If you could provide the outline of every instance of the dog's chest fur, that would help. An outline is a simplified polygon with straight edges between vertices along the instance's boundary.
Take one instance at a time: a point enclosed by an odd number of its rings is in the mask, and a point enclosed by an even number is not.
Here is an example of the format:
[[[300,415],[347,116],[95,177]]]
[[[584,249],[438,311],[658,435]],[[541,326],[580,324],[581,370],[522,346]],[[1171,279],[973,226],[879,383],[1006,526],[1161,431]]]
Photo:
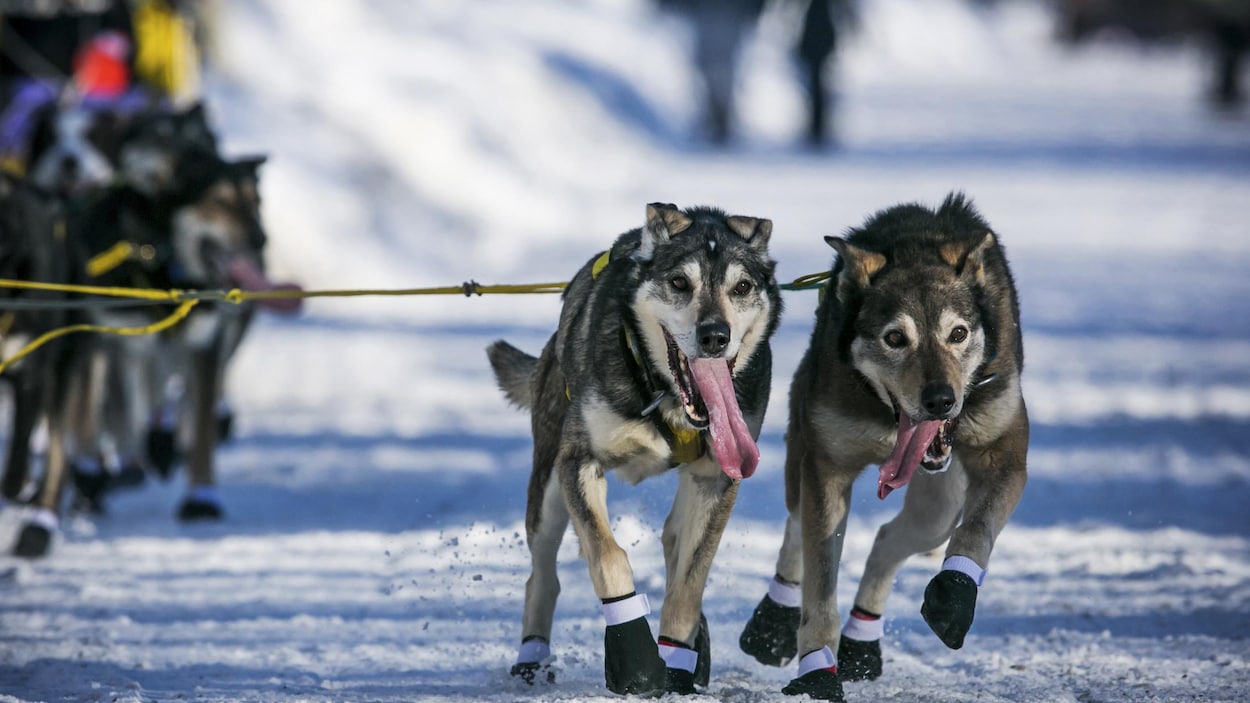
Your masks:
[[[652,420],[626,417],[616,411],[601,397],[593,396],[580,406],[581,419],[589,438],[592,451],[606,464],[605,469],[612,469],[622,481],[634,484],[672,469],[673,449]],[[706,451],[698,460],[684,465],[686,470],[699,474],[716,475],[720,470]]]

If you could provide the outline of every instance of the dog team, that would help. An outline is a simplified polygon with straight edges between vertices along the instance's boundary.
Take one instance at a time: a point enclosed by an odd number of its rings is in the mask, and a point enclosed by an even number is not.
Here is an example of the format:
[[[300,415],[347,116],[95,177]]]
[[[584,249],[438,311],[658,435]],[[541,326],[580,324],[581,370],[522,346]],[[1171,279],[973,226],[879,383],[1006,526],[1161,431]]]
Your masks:
[[[152,107],[127,113],[48,106],[37,118],[23,174],[0,173],[0,278],[51,283],[153,289],[268,289],[279,287],[264,275],[265,232],[260,218],[259,168],[264,158],[228,159],[221,153],[202,104],[180,109]],[[99,513],[108,490],[142,480],[149,471],[167,479],[176,459],[185,461],[189,483],[176,515],[186,521],[220,518],[224,509],[214,488],[214,448],[229,432],[230,414],[223,398],[224,373],[253,316],[255,305],[206,302],[195,306],[181,323],[160,335],[78,335],[55,340],[4,371],[12,391],[12,427],[2,482],[4,499],[32,507],[12,550],[21,557],[46,555],[58,525],[62,497],[72,484],[77,507]],[[69,324],[141,329],[169,315],[171,308],[125,299],[75,308],[65,293],[0,289],[0,347],[6,360],[37,336]],[[31,438],[42,423],[46,454],[39,477],[32,471]],[[299,305],[285,300],[265,304],[280,312],[292,312]]]
[[[837,254],[822,288],[811,338],[790,386],[784,477],[787,518],[773,578],[738,639],[740,648],[762,664],[781,667],[797,659],[797,673],[783,693],[843,702],[843,683],[882,675],[883,614],[895,574],[908,557],[946,545],[945,559],[925,590],[921,615],[945,646],[959,650],[969,632],[995,541],[1024,491],[1029,427],[1020,384],[1023,354],[1015,286],[998,236],[962,194],[951,194],[936,209],[907,203],[879,211],[841,237],[824,238]],[[525,588],[520,647],[511,674],[528,683],[555,681],[550,638],[559,586],[555,556],[570,521],[604,617],[604,675],[607,688],[616,694],[693,694],[710,683],[710,627],[701,607],[707,577],[742,482],[753,475],[760,458],[756,445],[770,395],[771,343],[783,306],[768,249],[773,224],[767,219],[653,202],[641,227],[625,233],[582,266],[565,290],[558,327],[537,358],[499,340],[487,352],[505,397],[531,414],[534,447],[525,521],[532,568]],[[607,471],[632,484],[674,469],[678,472],[676,491],[662,533],[666,580],[657,636],[652,634],[648,594],[638,592],[628,556],[612,535],[607,508]],[[868,465],[879,466],[878,498],[906,486],[899,514],[879,529],[846,619],[835,596],[853,482]]]
[[[836,255],[821,292],[810,341],[790,386],[784,477],[787,518],[773,578],[738,639],[741,650],[767,666],[798,665],[785,693],[844,701],[843,683],[882,675],[883,614],[895,574],[907,557],[946,545],[945,560],[925,590],[921,615],[944,644],[958,650],[969,631],[994,544],[1025,488],[1029,425],[1020,386],[1023,352],[1015,286],[998,236],[962,194],[951,194],[936,209],[909,203],[882,210],[842,236],[824,238]],[[531,413],[534,449],[525,513],[531,572],[525,588],[521,644],[511,673],[525,682],[554,681],[551,636],[559,585],[555,557],[571,522],[603,612],[605,684],[615,694],[691,694],[710,683],[710,628],[702,609],[706,581],[740,488],[761,461],[756,444],[770,397],[773,337],[784,308],[769,249],[771,220],[653,202],[642,223],[583,264],[565,290],[558,328],[536,358],[500,340],[488,349],[489,360],[508,400]],[[121,120],[50,112],[25,177],[0,175],[0,278],[155,289],[273,289],[264,271],[257,158],[225,159],[200,104],[184,110],[144,111]],[[228,431],[229,415],[221,413],[225,371],[255,312],[254,306],[206,302],[168,332],[139,336],[81,335],[23,359],[3,374],[12,387],[13,422],[3,478],[4,497],[34,507],[13,551],[39,557],[49,550],[66,486],[72,483],[79,506],[100,511],[107,490],[150,470],[166,476],[179,453],[187,465],[188,489],[176,513],[181,520],[218,519],[224,510],[214,488],[214,449]],[[627,553],[613,538],[607,508],[607,471],[632,484],[676,468],[679,479],[662,535],[666,583],[657,636],[651,632],[649,597],[637,591]],[[0,341],[5,359],[41,333],[69,324],[143,328],[168,314],[168,309],[130,302],[75,308],[61,292],[0,290]],[[878,498],[906,486],[899,514],[880,528],[845,620],[835,594],[853,482],[868,465],[879,466]],[[31,471],[30,438],[44,424],[47,450],[38,481]],[[298,302],[274,301],[275,312],[294,312]]]

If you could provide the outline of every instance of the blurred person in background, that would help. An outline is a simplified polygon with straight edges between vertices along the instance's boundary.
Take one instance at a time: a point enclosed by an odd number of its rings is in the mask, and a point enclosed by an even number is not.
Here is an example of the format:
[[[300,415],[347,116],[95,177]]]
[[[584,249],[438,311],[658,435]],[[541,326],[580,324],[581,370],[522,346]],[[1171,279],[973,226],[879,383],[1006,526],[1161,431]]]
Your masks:
[[[832,63],[836,49],[838,32],[846,30],[855,20],[851,0],[811,0],[806,4],[795,50],[800,63],[801,77],[807,100],[807,122],[805,135],[807,143],[813,147],[821,147],[830,143],[832,128],[828,108],[832,101]]]
[[[692,61],[703,85],[702,133],[715,145],[722,146],[730,141],[736,129],[733,105],[742,50],[768,4],[768,0],[657,0],[659,7],[683,16],[692,26],[694,42]],[[838,30],[851,18],[850,0],[771,0],[779,11],[802,13],[793,50],[799,63],[800,80],[807,99],[805,139],[808,144],[818,147],[830,142],[831,125],[828,113],[831,63],[836,47]]]
[[[1250,0],[1057,0],[1060,41],[1074,45],[1107,32],[1125,33],[1144,43],[1197,39],[1205,44],[1212,57],[1214,77],[1208,93],[1213,104],[1220,109],[1234,109],[1243,106],[1246,97],[1242,77],[1245,56],[1250,47]]]
[[[767,0],[657,0],[659,7],[683,15],[690,22],[694,34],[693,63],[702,80],[704,92],[703,126],[706,136],[714,145],[728,144],[733,128],[733,103],[738,65],[742,48],[765,6]]]

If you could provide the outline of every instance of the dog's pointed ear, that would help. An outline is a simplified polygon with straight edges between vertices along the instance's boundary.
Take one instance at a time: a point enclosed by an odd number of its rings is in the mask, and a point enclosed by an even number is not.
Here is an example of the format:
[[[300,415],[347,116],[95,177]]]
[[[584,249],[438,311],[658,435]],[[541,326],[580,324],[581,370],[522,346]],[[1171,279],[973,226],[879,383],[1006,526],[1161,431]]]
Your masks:
[[[259,168],[268,161],[268,155],[253,155],[238,159],[230,163],[237,172],[254,178],[258,177]]]
[[[772,226],[771,220],[744,216],[730,216],[726,220],[729,229],[746,240],[751,247],[760,251],[765,251],[771,236]]]
[[[842,265],[837,281],[837,297],[844,302],[851,291],[867,287],[873,275],[879,272],[886,264],[886,256],[851,244],[841,237],[826,236],[825,241],[837,252]]]
[[[977,283],[982,285],[985,281],[985,257],[987,252],[994,247],[996,240],[994,232],[987,232],[978,243],[967,249],[962,244],[950,243],[942,246],[940,250],[942,258],[954,268],[960,277],[969,277]]]
[[[656,247],[668,242],[672,238],[690,227],[692,220],[673,204],[665,203],[651,203],[646,206],[646,223],[641,232],[641,241],[634,258],[640,261],[650,261],[654,254]]]

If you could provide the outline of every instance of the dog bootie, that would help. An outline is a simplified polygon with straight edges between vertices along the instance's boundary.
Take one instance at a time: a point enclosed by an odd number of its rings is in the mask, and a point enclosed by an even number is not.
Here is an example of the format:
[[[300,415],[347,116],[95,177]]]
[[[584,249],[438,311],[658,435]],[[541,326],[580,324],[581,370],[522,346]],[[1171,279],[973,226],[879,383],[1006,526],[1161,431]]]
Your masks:
[[[969,558],[956,556],[948,558],[943,564],[943,570],[931,580],[926,588],[921,613],[925,621],[946,646],[957,650],[963,646],[966,635],[972,626],[979,584],[983,581],[985,572]]]
[[[178,456],[176,435],[174,430],[157,425],[153,425],[148,430],[145,441],[147,458],[162,480],[167,480],[171,475]]]
[[[73,507],[78,510],[95,514],[103,514],[105,510],[103,502],[104,496],[110,485],[110,477],[98,459],[90,457],[79,457],[72,462],[71,471],[76,493]]]
[[[706,616],[701,613],[693,647],[681,642],[662,636],[658,641],[659,652],[666,665],[665,692],[686,695],[696,694],[695,686],[707,687],[710,680],[710,636]]]
[[[50,510],[40,508],[35,511],[23,527],[13,549],[13,555],[25,558],[37,558],[45,556],[49,550],[53,536],[58,529],[59,521],[55,513]]]
[[[550,666],[556,659],[550,652],[549,642],[538,636],[531,636],[524,639],[518,653],[517,660],[510,670],[511,675],[520,679],[525,683],[531,685],[538,681],[550,684],[555,682],[555,670]]]
[[[841,702],[845,701],[843,689],[833,654],[827,646],[804,655],[800,660],[799,675],[783,688],[782,692],[787,695],[807,695],[814,699]]]
[[[884,634],[884,623],[880,615],[874,614],[854,606],[843,629],[838,648],[837,657],[839,676],[844,681],[876,680],[881,674],[883,666],[880,641]]]
[[[660,654],[646,618],[651,611],[645,594],[632,594],[603,603],[602,608],[606,623],[604,642],[605,683],[612,692],[619,694],[655,694],[664,692],[666,683],[666,665]]]
[[[698,656],[694,672],[694,679],[696,684],[703,687],[709,686],[711,660],[710,651],[710,634],[705,614],[701,612],[699,628],[696,633],[695,646]]]
[[[194,486],[181,503],[177,515],[178,519],[185,522],[221,520],[224,514],[220,499],[214,489],[209,486]]]
[[[695,672],[700,653],[694,648],[686,644],[662,636],[658,641],[658,650],[666,666],[665,677],[665,691],[682,695],[692,695],[697,693],[695,687],[696,679]]]
[[[801,589],[796,585],[785,584],[774,579],[770,584],[769,591],[755,608],[739,639],[740,649],[761,663],[770,666],[785,666],[797,654],[797,632],[800,621]]]
[[[218,442],[223,444],[228,442],[233,439],[234,421],[234,411],[228,402],[223,399],[218,404],[215,410],[216,427]]]

